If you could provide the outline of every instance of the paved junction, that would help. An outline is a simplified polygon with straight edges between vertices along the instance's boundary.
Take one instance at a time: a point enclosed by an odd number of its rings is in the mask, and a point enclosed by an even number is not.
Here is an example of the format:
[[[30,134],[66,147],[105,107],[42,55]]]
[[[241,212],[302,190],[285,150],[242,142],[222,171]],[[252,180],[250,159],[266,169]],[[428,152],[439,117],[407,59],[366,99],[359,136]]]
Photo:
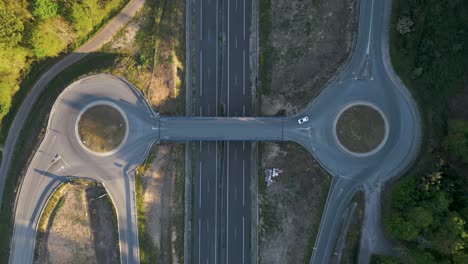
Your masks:
[[[347,66],[302,113],[295,116],[280,118],[218,117],[162,117],[152,112],[142,95],[130,83],[109,75],[98,75],[79,80],[70,86],[60,95],[53,108],[45,137],[26,172],[18,197],[10,263],[32,263],[37,223],[47,200],[58,185],[71,177],[93,178],[104,184],[113,200],[117,215],[122,263],[138,263],[138,237],[136,224],[133,169],[144,159],[150,146],[157,141],[218,141],[222,140],[245,141],[294,141],[305,147],[334,178],[326,204],[311,261],[315,263],[328,263],[337,237],[341,217],[355,191],[365,185],[379,184],[405,170],[416,156],[420,135],[420,123],[417,109],[408,92],[393,72],[389,62],[387,32],[390,3],[386,1],[362,0],[361,5],[359,29],[354,53]],[[354,103],[372,104],[386,117],[388,134],[382,147],[370,155],[353,155],[343,150],[337,142],[333,132],[335,121],[342,110]],[[97,156],[83,148],[75,132],[76,120],[82,110],[92,102],[109,102],[121,109],[127,117],[128,136],[116,152],[105,156]],[[308,122],[299,125],[297,120],[304,116],[310,117]],[[52,161],[58,153],[62,159]]]

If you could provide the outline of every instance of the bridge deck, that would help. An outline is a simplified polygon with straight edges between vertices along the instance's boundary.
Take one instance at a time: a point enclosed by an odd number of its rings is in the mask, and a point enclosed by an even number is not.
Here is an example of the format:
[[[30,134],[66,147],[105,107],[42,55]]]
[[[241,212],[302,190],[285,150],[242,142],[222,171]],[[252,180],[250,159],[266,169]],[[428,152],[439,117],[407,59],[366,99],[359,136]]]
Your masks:
[[[214,140],[265,141],[283,141],[283,118],[262,118],[240,117],[236,118],[212,117],[161,117],[159,120],[160,141],[197,140],[203,140],[207,141]]]

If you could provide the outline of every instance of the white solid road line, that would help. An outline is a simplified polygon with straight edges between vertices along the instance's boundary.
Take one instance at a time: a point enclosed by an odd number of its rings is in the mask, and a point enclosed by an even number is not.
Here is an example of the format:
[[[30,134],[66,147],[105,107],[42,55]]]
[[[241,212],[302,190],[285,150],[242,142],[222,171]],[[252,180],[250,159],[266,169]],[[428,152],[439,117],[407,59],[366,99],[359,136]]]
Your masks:
[[[244,188],[245,184],[245,161],[244,159],[242,163],[243,168],[242,175],[243,175],[242,182],[242,205],[245,206],[244,203],[245,205],[245,186]]]
[[[199,168],[199,175],[200,173],[199,181],[200,185],[199,186],[199,208],[201,208],[202,192],[201,193],[202,179],[202,161],[200,161]]]
[[[371,35],[372,29],[373,12],[373,10],[374,0],[370,0],[372,1],[371,4],[371,14],[370,21],[369,25],[370,27],[368,35],[368,39],[367,48],[366,54],[369,54],[370,48]]]
[[[199,231],[198,235],[199,233],[198,240],[198,263],[201,263],[201,237],[200,239],[201,235],[201,220],[200,217],[198,223],[199,223],[198,227],[199,225]]]
[[[243,51],[243,95],[245,95],[245,89],[246,91],[245,86],[245,48]]]
[[[229,142],[227,142],[227,185],[226,190],[227,190],[226,194],[227,198],[226,201],[226,217],[227,221],[226,226],[226,264],[230,263],[229,262]]]
[[[245,244],[244,246],[245,242],[245,237],[244,239],[245,231],[245,217],[243,217],[242,220],[242,263],[245,263]]]
[[[227,32],[228,30],[227,37],[227,115],[229,118],[230,114],[230,106],[229,108],[230,100],[230,57],[230,40],[229,42],[230,36],[230,4],[228,0],[228,25]]]
[[[203,54],[201,49],[200,52],[200,77],[199,75],[200,79],[200,96],[203,96],[203,76],[202,78],[203,70],[202,64],[203,58]]]
[[[203,33],[202,28],[203,30],[203,0],[200,0],[200,40],[203,40]]]
[[[245,20],[246,22],[245,15],[245,0],[243,2],[243,17],[244,15],[243,20],[243,39],[245,42],[246,32],[246,24]]]
[[[215,255],[215,264],[217,263],[217,200],[218,200],[217,196],[218,182],[217,184],[218,174],[218,147],[217,142],[215,142],[216,146],[216,162],[215,160],[216,167],[215,190],[214,188],[215,196],[215,251],[214,249]]]
[[[217,41],[218,35],[218,23],[216,23],[216,33],[215,37],[216,57],[216,86],[218,86],[218,39]],[[218,100],[218,88],[215,89],[216,93],[216,112],[216,116],[218,116],[218,105],[219,107]],[[216,1],[216,21],[218,21],[218,2],[220,1]]]

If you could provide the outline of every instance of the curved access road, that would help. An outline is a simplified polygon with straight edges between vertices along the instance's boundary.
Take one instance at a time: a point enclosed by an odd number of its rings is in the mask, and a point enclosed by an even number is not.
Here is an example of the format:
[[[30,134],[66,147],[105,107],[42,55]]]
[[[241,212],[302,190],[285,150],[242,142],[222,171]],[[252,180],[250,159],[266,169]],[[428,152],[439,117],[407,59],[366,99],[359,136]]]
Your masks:
[[[121,12],[117,15],[92,38],[74,52],[66,56],[43,74],[34,85],[22,103],[10,127],[7,138],[3,147],[2,159],[0,169],[0,197],[3,197],[3,192],[5,183],[14,149],[22,128],[37,99],[42,93],[50,81],[65,69],[86,56],[91,52],[98,50],[116,34],[118,30],[133,18],[137,11],[143,7],[145,0],[130,0],[130,2],[123,8]]]
[[[58,98],[52,109],[45,137],[26,172],[18,198],[12,242],[11,246],[10,263],[33,263],[33,258],[37,225],[45,205],[50,196],[60,184],[72,178],[83,178],[92,179],[103,183],[109,194],[115,207],[117,217],[121,263],[139,263],[138,240],[135,193],[133,171],[142,161],[153,142],[157,140],[158,133],[154,133],[155,115],[149,107],[144,98],[133,86],[125,81],[109,75],[98,75],[79,80],[68,87]],[[128,137],[124,141],[116,153],[108,156],[98,156],[91,153],[82,147],[75,133],[75,124],[81,110],[92,103],[100,101],[108,102],[118,106],[125,114],[127,118]],[[53,160],[57,154],[61,157],[58,161]]]

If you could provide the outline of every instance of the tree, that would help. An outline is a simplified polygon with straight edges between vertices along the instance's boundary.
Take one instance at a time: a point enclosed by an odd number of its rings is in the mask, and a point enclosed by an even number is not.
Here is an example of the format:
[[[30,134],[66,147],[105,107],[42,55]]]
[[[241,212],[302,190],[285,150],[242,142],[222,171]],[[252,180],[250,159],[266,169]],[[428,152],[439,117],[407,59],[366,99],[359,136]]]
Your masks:
[[[93,23],[92,19],[93,19],[90,13],[90,9],[85,7],[81,4],[76,2],[77,3],[73,3],[71,10],[71,20],[76,30],[85,33],[82,35],[84,35],[91,31],[93,27]]]
[[[13,11],[8,9],[2,1],[0,1],[0,47],[13,47],[18,44],[21,40],[23,35],[24,26],[21,20],[21,17],[16,15]]]
[[[464,229],[465,222],[458,213],[454,212],[450,212],[443,220],[444,224],[438,230],[432,234],[433,248],[439,252],[446,255],[459,254],[463,252],[468,246],[468,235]]]
[[[418,227],[420,229],[424,229],[431,225],[433,220],[431,212],[425,208],[421,207],[415,207],[409,212],[408,216],[408,220],[412,222],[414,226]]]
[[[418,264],[433,264],[437,263],[434,257],[430,252],[424,251],[417,249],[414,249],[410,250],[410,256],[411,262],[409,263]]]
[[[467,164],[468,164],[468,121],[464,120],[450,120],[448,128],[448,135],[444,143],[444,150],[455,158]]]
[[[58,16],[58,5],[56,1],[52,0],[34,0],[33,5],[33,14],[39,18],[43,20]]]
[[[45,21],[40,23],[39,23],[33,31],[32,36],[30,41],[33,48],[33,51],[37,58],[41,58],[55,56],[67,47],[68,42],[60,36],[59,33],[53,22],[49,21]]]
[[[397,239],[405,240],[407,241],[411,241],[415,239],[419,235],[419,231],[417,227],[411,222],[407,221],[397,214],[392,214],[386,222],[386,228],[391,236]]]
[[[4,119],[3,118],[8,112],[10,108],[11,104],[12,90],[16,90],[17,89],[17,85],[0,81],[0,120]]]
[[[406,34],[412,31],[413,31],[412,27],[414,23],[410,18],[406,17],[400,17],[397,23],[397,31],[402,35]]]

